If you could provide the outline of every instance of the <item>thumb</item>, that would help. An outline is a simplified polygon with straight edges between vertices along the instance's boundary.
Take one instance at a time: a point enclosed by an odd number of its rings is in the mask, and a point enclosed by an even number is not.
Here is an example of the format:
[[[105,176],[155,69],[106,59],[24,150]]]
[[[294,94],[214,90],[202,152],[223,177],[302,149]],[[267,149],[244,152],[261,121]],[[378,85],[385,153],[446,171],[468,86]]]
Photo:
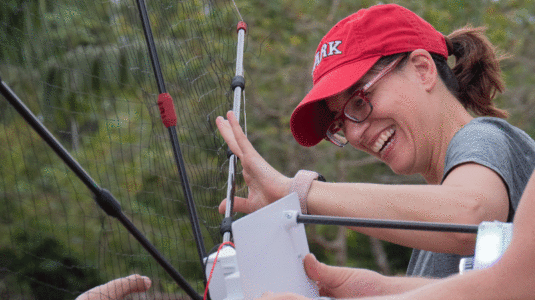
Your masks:
[[[323,264],[317,260],[315,256],[311,253],[310,253],[305,256],[304,261],[304,267],[308,277],[313,280],[316,281],[321,281],[322,276],[325,271],[324,269],[328,268],[328,266]]]
[[[341,270],[339,267],[330,266],[323,263],[319,262],[313,254],[307,254],[304,259],[304,266],[308,277],[312,280],[316,281],[320,286],[327,287],[331,287],[339,285]]]
[[[147,291],[151,285],[151,281],[148,277],[142,276],[136,274],[130,276],[113,280],[107,283],[94,288],[90,290],[79,296],[76,300],[119,300],[128,295],[132,293],[136,293],[143,292]]]

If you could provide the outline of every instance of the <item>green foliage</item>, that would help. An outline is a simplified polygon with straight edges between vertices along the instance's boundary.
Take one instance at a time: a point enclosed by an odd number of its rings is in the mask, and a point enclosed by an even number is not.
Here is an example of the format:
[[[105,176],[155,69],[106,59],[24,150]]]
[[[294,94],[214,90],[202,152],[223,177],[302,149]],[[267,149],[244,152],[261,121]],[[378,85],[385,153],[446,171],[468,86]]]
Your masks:
[[[152,68],[136,6],[124,1],[102,3],[91,1],[28,1],[3,2],[0,6],[1,21],[9,30],[0,34],[1,58],[0,70],[2,77],[96,181],[111,192],[121,203],[123,210],[184,276],[200,287],[202,275],[183,194],[171,148],[159,119],[156,84],[151,74]],[[163,291],[176,292],[177,288],[170,278],[124,229],[119,228],[98,209],[86,188],[25,123],[5,101],[0,101],[0,155],[4,159],[0,167],[0,201],[3,205],[0,215],[0,249],[18,249],[25,247],[23,241],[14,238],[13,228],[21,228],[25,231],[47,234],[68,248],[70,255],[81,258],[107,280],[133,272],[149,275]],[[232,11],[225,5],[218,7],[198,1],[187,3],[148,1],[148,8],[168,90],[179,104],[179,139],[183,147],[196,201],[200,202],[201,226],[209,247],[220,240],[217,226],[221,218],[214,208],[224,196],[224,164],[226,160],[221,139],[216,135],[214,119],[231,106],[226,104],[235,51]],[[25,295],[40,287],[46,288],[50,283],[35,279],[42,273],[28,273],[26,281],[15,280],[16,271],[0,275],[0,287],[16,281],[21,289],[11,294]],[[78,289],[69,285],[71,298]],[[60,281],[51,288],[63,289]],[[34,280],[36,286],[25,283]],[[63,272],[70,268],[63,264]]]
[[[0,5],[0,22],[5,30],[0,31],[0,74],[91,175],[118,198],[126,214],[132,217],[137,225],[190,281],[197,284],[201,275],[182,190],[165,130],[161,126],[156,100],[158,92],[135,5],[127,1],[5,0]],[[74,298],[74,294],[102,281],[137,271],[162,280],[156,286],[162,291],[177,292],[177,287],[133,239],[100,211],[87,190],[5,101],[0,101],[0,249],[0,297],[6,295],[1,287],[19,285],[19,290],[9,290],[10,295],[47,295],[51,292],[68,291],[53,299]],[[297,145],[288,129],[291,112],[311,87],[310,75],[314,52],[320,39],[338,21],[361,8],[380,3],[374,0],[348,1],[235,0],[248,27],[245,57],[247,131],[252,142],[266,160],[285,175],[292,176],[300,169],[318,170],[330,181],[421,184],[422,178],[395,175],[388,167],[349,147],[338,149],[324,142],[310,149]],[[232,93],[229,86],[234,70],[237,14],[231,1],[165,1],[147,2],[163,74],[179,115],[178,138],[187,161],[188,174],[193,177],[192,187],[208,248],[221,241],[217,228],[221,218],[215,211],[226,190],[226,148],[214,125],[215,118],[230,109]],[[511,111],[510,122],[535,136],[535,68],[533,51],[535,31],[535,4],[530,1],[399,0],[393,1],[416,12],[445,34],[465,25],[486,26],[489,39],[510,56],[502,64],[508,90],[496,99],[496,104]],[[368,237],[352,231],[347,233],[347,265],[378,270]],[[410,250],[385,242],[385,249],[393,273],[404,273]],[[310,248],[323,262],[336,263],[335,254],[311,241]],[[328,240],[334,238],[335,229],[318,225],[317,231]],[[237,193],[247,193],[240,180]],[[10,269],[7,276],[2,268]]]
[[[18,248],[4,248],[0,249],[0,270],[7,270],[16,274],[18,284],[28,286],[36,300],[63,300],[72,299],[75,295],[75,291],[84,291],[103,283],[99,276],[99,270],[83,266],[81,261],[77,257],[72,255],[70,250],[66,249],[62,244],[52,237],[45,237],[38,235],[32,235],[28,232],[23,232],[19,231],[11,234]],[[14,287],[6,287],[11,290]]]

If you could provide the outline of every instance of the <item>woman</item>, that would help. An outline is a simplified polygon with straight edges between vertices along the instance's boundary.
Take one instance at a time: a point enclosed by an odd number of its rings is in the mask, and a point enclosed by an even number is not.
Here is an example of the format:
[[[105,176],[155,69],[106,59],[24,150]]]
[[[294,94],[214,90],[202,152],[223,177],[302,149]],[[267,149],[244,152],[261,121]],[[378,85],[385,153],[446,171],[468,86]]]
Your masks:
[[[349,144],[380,159],[398,174],[422,174],[428,185],[389,185],[358,183],[328,183],[315,180],[319,174],[300,170],[293,179],[286,177],[270,166],[250,144],[232,113],[227,114],[228,121],[220,117],[216,121],[219,130],[233,152],[241,160],[245,180],[249,188],[248,198],[235,198],[235,211],[250,213],[295,191],[299,196],[303,213],[366,218],[473,224],[494,220],[511,221],[527,182],[535,166],[535,143],[527,134],[502,120],[507,114],[491,103],[495,93],[503,90],[498,57],[481,29],[463,28],[445,37],[425,21],[410,11],[397,5],[389,4],[363,9],[336,24],[321,41],[314,58],[313,87],[291,115],[291,131],[301,145],[312,146],[325,139],[338,146]],[[414,248],[407,274],[413,277],[386,277],[368,270],[352,269],[345,274],[353,293],[338,296],[387,295],[411,290],[430,282],[425,277],[445,277],[458,272],[460,256],[474,254],[475,235],[453,233],[408,231],[365,228],[354,228],[360,232],[388,241]],[[449,68],[447,60],[453,54],[456,66]],[[315,265],[315,260],[308,255],[306,266]],[[220,207],[221,213],[225,208],[224,200]],[[313,278],[321,282],[326,278]]]
[[[249,213],[294,191],[298,193],[304,213],[353,217],[472,224],[488,220],[511,221],[523,190],[535,164],[535,142],[525,133],[502,120],[508,114],[491,103],[495,93],[503,90],[498,59],[492,46],[481,29],[463,28],[445,37],[425,21],[410,11],[397,5],[388,4],[361,10],[336,24],[321,41],[316,52],[313,74],[314,86],[293,112],[291,119],[291,131],[301,145],[312,146],[325,139],[340,147],[347,144],[381,159],[397,174],[422,174],[428,185],[390,185],[355,183],[329,183],[312,180],[318,176],[312,172],[299,172],[293,179],[284,176],[269,166],[248,142],[232,114],[216,120],[219,129],[232,151],[240,158],[249,190],[248,198],[235,198],[234,210]],[[457,272],[461,255],[472,255],[476,236],[467,234],[354,228],[360,232],[388,241],[414,248],[407,275],[430,277],[444,277]],[[456,61],[452,70],[448,65],[447,58],[454,54]],[[472,114],[489,117],[473,118]],[[226,206],[223,201],[220,211]]]

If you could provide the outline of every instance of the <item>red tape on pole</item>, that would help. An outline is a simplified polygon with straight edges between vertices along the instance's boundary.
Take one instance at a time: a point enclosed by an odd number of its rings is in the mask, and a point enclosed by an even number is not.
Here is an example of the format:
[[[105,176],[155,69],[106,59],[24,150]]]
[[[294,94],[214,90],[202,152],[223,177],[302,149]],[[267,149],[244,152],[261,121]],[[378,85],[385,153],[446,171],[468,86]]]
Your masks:
[[[238,21],[237,29],[238,33],[240,29],[246,30],[245,31],[246,33],[247,29],[247,24],[245,22],[241,21],[239,23]]]
[[[158,105],[160,110],[161,116],[162,121],[165,127],[168,128],[172,126],[176,126],[177,122],[177,117],[175,112],[173,100],[169,93],[163,93],[159,95],[158,100]]]

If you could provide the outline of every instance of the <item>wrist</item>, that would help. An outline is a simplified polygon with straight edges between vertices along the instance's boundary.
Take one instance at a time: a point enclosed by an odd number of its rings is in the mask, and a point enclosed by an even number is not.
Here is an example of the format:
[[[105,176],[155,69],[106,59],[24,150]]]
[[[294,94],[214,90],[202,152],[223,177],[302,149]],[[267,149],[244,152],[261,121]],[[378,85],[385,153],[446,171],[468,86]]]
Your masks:
[[[308,195],[311,185],[314,180],[325,181],[325,178],[320,174],[316,172],[312,171],[304,170],[299,170],[296,174],[292,180],[290,186],[289,192],[288,194],[296,192],[299,199],[301,209],[301,213],[306,214],[308,213]]]

